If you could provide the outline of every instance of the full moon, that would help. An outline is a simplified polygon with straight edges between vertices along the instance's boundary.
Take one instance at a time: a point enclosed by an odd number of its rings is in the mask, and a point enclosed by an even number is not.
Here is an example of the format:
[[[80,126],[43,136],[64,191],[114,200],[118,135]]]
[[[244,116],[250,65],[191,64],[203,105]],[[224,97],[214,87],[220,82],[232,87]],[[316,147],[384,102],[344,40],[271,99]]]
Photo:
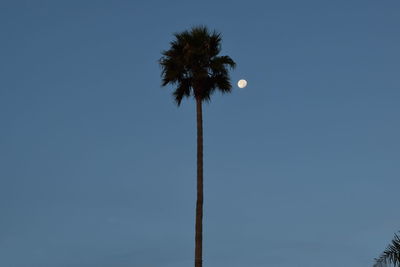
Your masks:
[[[239,80],[237,84],[239,88],[245,88],[247,85],[247,81],[243,79]]]

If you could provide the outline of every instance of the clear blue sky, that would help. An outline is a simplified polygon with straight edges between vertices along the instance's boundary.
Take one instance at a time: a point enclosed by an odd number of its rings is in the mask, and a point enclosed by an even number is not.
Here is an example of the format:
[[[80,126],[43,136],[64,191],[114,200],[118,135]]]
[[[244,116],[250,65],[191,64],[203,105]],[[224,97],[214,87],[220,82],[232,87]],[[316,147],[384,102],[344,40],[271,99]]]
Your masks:
[[[160,69],[157,63],[161,50],[168,49],[173,33],[202,23],[223,33],[223,54],[228,54],[238,63],[231,80],[248,79],[248,87],[224,96],[217,94],[204,109],[205,203],[204,267],[368,267],[400,229],[399,195],[400,152],[400,2],[392,0],[375,1],[328,0],[222,1],[3,1],[0,6],[0,267],[188,267],[193,263],[196,153],[195,107],[193,101],[185,101],[179,109],[172,103],[171,88],[160,88]]]

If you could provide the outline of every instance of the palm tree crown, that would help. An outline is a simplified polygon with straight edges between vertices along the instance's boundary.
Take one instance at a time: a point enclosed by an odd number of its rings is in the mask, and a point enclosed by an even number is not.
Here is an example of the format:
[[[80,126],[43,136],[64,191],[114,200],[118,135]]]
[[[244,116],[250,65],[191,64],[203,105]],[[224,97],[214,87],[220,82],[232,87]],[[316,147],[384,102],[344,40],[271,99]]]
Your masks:
[[[174,34],[175,38],[170,44],[170,49],[162,52],[162,56],[159,62],[162,69],[162,86],[169,84],[176,84],[176,88],[173,94],[175,101],[179,107],[183,97],[187,97],[194,96],[197,100],[208,101],[213,92],[217,89],[223,93],[230,92],[232,88],[227,67],[234,68],[236,63],[228,56],[218,56],[221,50],[221,34],[215,31],[211,32],[204,26],[197,26],[188,31]]]

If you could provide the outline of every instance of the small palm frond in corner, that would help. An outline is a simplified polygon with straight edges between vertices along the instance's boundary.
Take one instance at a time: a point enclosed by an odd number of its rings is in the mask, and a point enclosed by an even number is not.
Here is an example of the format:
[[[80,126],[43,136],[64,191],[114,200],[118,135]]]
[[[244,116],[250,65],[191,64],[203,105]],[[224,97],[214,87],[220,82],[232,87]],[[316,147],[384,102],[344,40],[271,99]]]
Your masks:
[[[384,267],[391,266],[388,264],[393,264],[394,267],[400,267],[400,236],[396,234],[395,233],[395,237],[393,239],[391,244],[389,244],[382,254],[381,253],[380,257],[375,259],[375,263],[373,267]]]

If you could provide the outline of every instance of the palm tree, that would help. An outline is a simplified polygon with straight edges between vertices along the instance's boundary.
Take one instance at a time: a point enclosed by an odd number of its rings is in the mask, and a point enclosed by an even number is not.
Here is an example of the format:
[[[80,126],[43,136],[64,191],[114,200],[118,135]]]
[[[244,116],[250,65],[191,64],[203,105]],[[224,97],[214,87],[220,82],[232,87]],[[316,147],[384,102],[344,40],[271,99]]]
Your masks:
[[[380,256],[380,257],[375,259],[375,262],[374,267],[378,267],[389,266],[386,264],[392,264],[396,267],[400,267],[400,236],[396,234],[391,244],[389,244],[385,250]]]
[[[197,194],[196,209],[195,232],[195,267],[202,267],[202,236],[203,202],[203,149],[202,102],[209,101],[212,94],[217,90],[223,93],[231,92],[231,85],[228,68],[234,69],[236,63],[228,56],[218,56],[221,50],[221,34],[215,31],[211,32],[204,26],[197,26],[189,30],[174,34],[174,39],[170,44],[170,49],[162,52],[162,56],[159,62],[162,69],[162,87],[170,84],[176,87],[173,93],[175,102],[179,106],[183,98],[193,96],[196,103],[197,127]]]

